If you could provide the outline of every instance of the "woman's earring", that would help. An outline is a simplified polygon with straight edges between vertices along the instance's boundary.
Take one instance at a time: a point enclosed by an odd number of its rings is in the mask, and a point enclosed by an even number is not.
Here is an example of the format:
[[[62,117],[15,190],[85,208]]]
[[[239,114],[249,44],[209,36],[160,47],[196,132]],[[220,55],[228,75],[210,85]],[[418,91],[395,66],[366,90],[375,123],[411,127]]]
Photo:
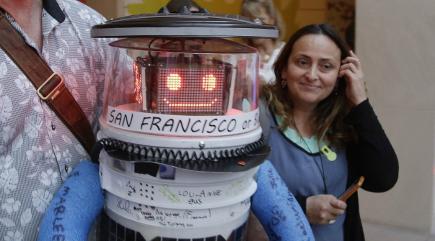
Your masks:
[[[334,95],[337,96],[339,95],[338,88],[335,88],[334,91]]]
[[[287,80],[285,79],[281,79],[281,87],[284,88],[287,86]]]

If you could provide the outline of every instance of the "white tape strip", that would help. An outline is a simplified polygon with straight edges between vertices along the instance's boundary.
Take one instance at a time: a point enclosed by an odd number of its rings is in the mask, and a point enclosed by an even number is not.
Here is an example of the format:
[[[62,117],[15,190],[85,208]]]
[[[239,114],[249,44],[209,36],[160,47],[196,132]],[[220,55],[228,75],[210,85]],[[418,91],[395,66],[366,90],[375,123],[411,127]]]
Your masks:
[[[125,218],[145,225],[149,225],[161,227],[180,228],[190,228],[209,227],[211,226],[218,227],[224,223],[233,221],[238,219],[250,209],[250,200],[249,198],[244,201],[229,206],[216,208],[204,209],[171,209],[145,205],[122,199],[110,193],[106,192],[106,209],[110,210],[119,215]]]
[[[148,176],[139,177],[126,175],[112,168],[108,165],[107,160],[100,160],[100,176],[102,188],[115,195],[127,200],[145,205],[179,209],[202,209],[222,207],[240,202],[247,199],[255,192],[257,185],[252,176],[255,172],[247,172],[248,175],[225,182],[210,183],[210,179],[204,184],[198,181],[198,184],[185,184],[177,182],[177,180],[163,180],[156,177]]]
[[[113,128],[106,123],[105,119],[100,117],[99,121],[101,129],[99,136],[99,138],[111,138],[131,143],[148,146],[167,148],[171,148],[175,150],[185,150],[193,152],[207,151],[218,152],[222,150],[230,151],[258,141],[262,135],[262,129],[260,127],[250,132],[237,135],[217,136],[212,137],[210,136],[199,136],[195,137],[179,136],[172,136],[148,134],[128,131],[117,128]]]
[[[131,111],[135,109],[128,105],[116,106],[118,107],[108,106],[106,118],[106,123],[110,126],[138,133],[142,133],[155,135],[178,136],[192,136],[196,137],[213,136],[224,136],[241,134],[249,132],[259,128],[259,108],[249,112],[243,112],[235,110],[229,111],[230,114],[223,116],[197,116],[175,115],[159,114]]]

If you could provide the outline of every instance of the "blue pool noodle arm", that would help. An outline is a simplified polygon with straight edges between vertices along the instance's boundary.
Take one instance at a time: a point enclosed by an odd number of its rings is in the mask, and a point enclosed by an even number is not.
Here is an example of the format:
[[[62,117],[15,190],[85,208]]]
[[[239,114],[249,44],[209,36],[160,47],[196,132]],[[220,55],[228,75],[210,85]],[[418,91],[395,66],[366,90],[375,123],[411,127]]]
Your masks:
[[[286,185],[278,173],[269,161],[265,161],[261,166],[256,176],[258,188],[252,199],[251,209],[257,217],[268,235],[270,241],[314,241],[315,239],[308,221],[302,209],[293,194],[288,189]]]
[[[81,161],[74,169],[67,179],[55,194],[48,207],[41,222],[37,241],[51,241],[55,240],[76,241],[86,241],[90,230],[97,217],[103,208],[104,202],[103,193],[100,184],[98,165],[87,161]]]

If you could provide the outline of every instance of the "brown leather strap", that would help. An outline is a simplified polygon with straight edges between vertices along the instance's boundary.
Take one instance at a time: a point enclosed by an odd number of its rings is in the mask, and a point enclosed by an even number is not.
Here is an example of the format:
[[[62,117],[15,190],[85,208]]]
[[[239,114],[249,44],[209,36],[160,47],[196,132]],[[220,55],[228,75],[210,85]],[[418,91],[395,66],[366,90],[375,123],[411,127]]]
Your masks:
[[[90,154],[93,146],[95,142],[95,138],[90,124],[86,116],[70,92],[65,86],[62,77],[54,73],[48,65],[33,48],[26,43],[23,37],[16,30],[6,18],[3,12],[0,10],[0,46],[23,72],[32,83],[37,90],[38,95],[44,100],[70,130]]]
[[[247,229],[247,236],[246,240],[249,241],[269,241],[269,238],[264,228],[258,219],[255,215],[251,210],[249,215]]]

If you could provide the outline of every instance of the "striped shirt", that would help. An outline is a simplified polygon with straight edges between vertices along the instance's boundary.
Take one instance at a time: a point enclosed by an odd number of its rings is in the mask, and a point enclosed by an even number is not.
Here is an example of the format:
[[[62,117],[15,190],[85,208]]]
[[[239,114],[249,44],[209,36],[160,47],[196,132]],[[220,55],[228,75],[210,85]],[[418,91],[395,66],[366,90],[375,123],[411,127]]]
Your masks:
[[[24,241],[36,240],[38,227],[45,210],[57,189],[76,163],[84,159],[89,159],[84,149],[69,130],[56,115],[37,95],[35,89],[29,80],[0,48],[0,240],[13,241]],[[109,39],[91,39],[90,30],[93,25],[105,22],[104,18],[98,13],[76,0],[46,0],[44,4],[42,17],[43,49],[39,53],[52,69],[64,77],[66,85],[87,116],[95,131],[98,127],[97,118],[101,111],[104,83],[113,71],[130,68],[128,57],[124,54],[119,55],[115,54],[118,50],[109,46]],[[9,20],[31,46],[35,47],[35,43],[23,32],[13,18],[8,16]]]

